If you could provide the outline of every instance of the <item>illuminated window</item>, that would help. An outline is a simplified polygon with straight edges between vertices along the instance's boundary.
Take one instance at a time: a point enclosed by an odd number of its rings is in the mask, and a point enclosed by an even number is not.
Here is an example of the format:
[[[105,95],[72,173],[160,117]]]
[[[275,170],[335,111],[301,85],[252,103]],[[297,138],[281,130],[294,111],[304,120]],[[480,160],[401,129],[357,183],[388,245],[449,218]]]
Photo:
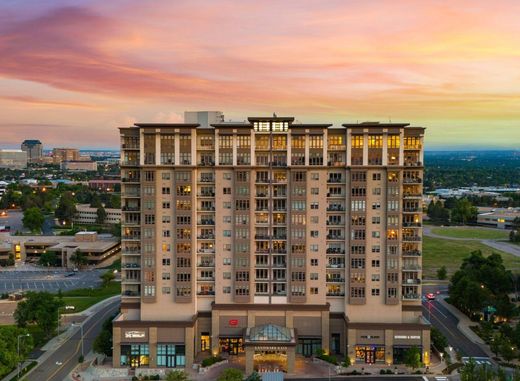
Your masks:
[[[319,135],[311,135],[310,137],[309,135],[309,140],[310,148],[323,148],[323,136]]]
[[[380,135],[370,135],[369,138],[368,143],[368,147],[371,148],[382,148],[382,136]]]
[[[389,135],[388,138],[388,148],[399,148],[400,146],[400,139],[399,135]]]
[[[275,149],[286,149],[287,147],[287,136],[285,135],[275,135],[274,137],[273,135],[272,148]]]
[[[305,147],[305,137],[303,136],[294,136],[293,134],[292,139],[292,148],[300,149],[304,149]]]
[[[364,140],[363,135],[353,135],[352,138],[352,148],[361,149],[362,149],[364,144]]]
[[[404,148],[407,149],[421,149],[421,142],[420,137],[405,137],[404,140]]]

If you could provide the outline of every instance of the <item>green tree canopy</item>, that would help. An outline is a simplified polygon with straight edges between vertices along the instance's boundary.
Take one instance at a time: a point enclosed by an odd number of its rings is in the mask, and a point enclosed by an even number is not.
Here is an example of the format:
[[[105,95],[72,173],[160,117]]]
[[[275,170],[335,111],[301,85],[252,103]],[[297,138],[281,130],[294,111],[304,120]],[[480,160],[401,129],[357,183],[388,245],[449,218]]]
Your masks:
[[[106,211],[104,207],[101,206],[97,208],[97,212],[96,223],[101,225],[104,224],[107,217],[107,215]]]
[[[404,361],[405,365],[412,368],[413,369],[419,368],[421,365],[421,352],[419,348],[415,346],[413,346],[413,347],[406,350],[404,356]]]
[[[88,264],[88,260],[87,255],[79,250],[76,250],[70,257],[70,261],[74,264],[79,268],[80,268]]]
[[[467,198],[463,198],[457,200],[454,207],[451,212],[451,221],[455,223],[466,224],[469,222],[476,222],[477,219],[478,209],[474,206],[471,203]]]
[[[55,217],[62,221],[64,221],[68,224],[70,224],[77,211],[75,204],[74,197],[70,191],[62,193],[58,205],[55,211]]]
[[[242,381],[243,379],[243,374],[240,370],[233,368],[228,368],[223,370],[220,374],[217,379],[217,381]]]
[[[32,207],[25,210],[24,212],[22,221],[24,226],[33,232],[40,232],[42,228],[45,218],[41,210],[37,207]]]
[[[18,362],[23,361],[33,348],[33,340],[32,336],[26,336],[20,337],[20,357],[18,357],[18,335],[27,335],[28,331],[26,329],[22,329],[12,326],[0,326],[0,378],[2,378],[16,368]]]
[[[40,255],[38,262],[39,265],[49,267],[56,266],[57,262],[57,257],[55,252],[50,251],[46,251]]]
[[[28,292],[25,299],[19,303],[15,311],[14,316],[17,326],[21,328],[24,328],[29,325],[36,325],[48,336],[54,332],[57,326],[57,314],[60,301],[54,297],[54,295],[47,292]]]

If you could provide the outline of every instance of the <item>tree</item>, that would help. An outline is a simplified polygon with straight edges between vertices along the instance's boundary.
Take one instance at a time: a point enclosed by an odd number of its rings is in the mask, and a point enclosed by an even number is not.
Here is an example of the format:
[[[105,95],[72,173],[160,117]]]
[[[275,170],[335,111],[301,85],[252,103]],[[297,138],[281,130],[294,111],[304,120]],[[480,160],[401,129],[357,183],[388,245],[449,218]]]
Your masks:
[[[109,357],[112,356],[112,335],[111,331],[107,330],[102,330],[100,334],[96,338],[93,343],[93,351],[100,354],[104,354]]]
[[[77,212],[72,192],[64,192],[61,196],[57,207],[55,211],[55,217],[64,222],[70,224],[73,218]]]
[[[88,260],[87,255],[79,250],[76,250],[70,257],[70,261],[74,264],[79,268],[80,268],[87,264],[88,262]]]
[[[443,352],[444,352],[446,347],[448,346],[448,342],[446,338],[437,328],[433,327],[432,327],[430,335],[431,335],[431,341],[433,345],[438,351]]]
[[[421,352],[419,348],[415,346],[411,348],[407,349],[404,355],[404,361],[405,365],[412,368],[413,369],[419,368],[421,365]]]
[[[496,355],[494,356],[498,356],[500,349],[502,345],[503,340],[503,336],[499,333],[497,333],[491,338],[490,347],[491,351]]]
[[[20,339],[20,355],[18,358],[18,335],[27,335],[27,330],[18,328],[13,326],[0,326],[0,378],[2,378],[14,369],[19,362],[23,361],[33,348],[34,345],[32,336],[25,336]]]
[[[432,202],[428,205],[427,214],[431,221],[435,224],[448,224],[450,215],[448,211],[440,200],[436,202]]]
[[[115,279],[115,274],[112,272],[114,271],[109,270],[102,274],[100,277],[102,280],[103,287],[108,287],[111,281]]]
[[[472,205],[470,201],[466,198],[463,198],[456,201],[455,205],[451,213],[451,218],[452,222],[463,224],[467,224],[469,222],[476,222],[478,211],[478,209]]]
[[[92,196],[90,204],[90,207],[94,208],[98,208],[103,206],[100,198],[98,194],[96,193],[95,192]]]
[[[187,373],[183,370],[175,370],[167,373],[166,378],[167,381],[190,381],[190,380]]]
[[[228,368],[223,370],[220,374],[217,379],[217,381],[242,381],[243,379],[243,374],[240,370],[233,368]]]
[[[14,314],[15,321],[18,327],[23,328],[29,325],[36,325],[47,337],[53,333],[57,326],[57,314],[60,301],[55,298],[54,295],[47,292],[28,292],[26,295],[26,299],[19,303],[18,304]]]
[[[32,207],[25,210],[23,214],[23,218],[22,221],[24,226],[33,232],[40,232],[44,223],[45,219],[40,209],[36,207]]]
[[[442,265],[437,271],[437,278],[440,280],[445,280],[447,277],[447,270],[446,266]]]
[[[38,261],[39,265],[44,266],[51,267],[56,265],[57,261],[57,257],[55,252],[50,251],[46,251],[40,255],[40,257]]]
[[[105,211],[104,207],[100,206],[99,208],[98,206],[97,212],[96,223],[101,225],[104,224],[105,221],[107,216],[106,209]]]

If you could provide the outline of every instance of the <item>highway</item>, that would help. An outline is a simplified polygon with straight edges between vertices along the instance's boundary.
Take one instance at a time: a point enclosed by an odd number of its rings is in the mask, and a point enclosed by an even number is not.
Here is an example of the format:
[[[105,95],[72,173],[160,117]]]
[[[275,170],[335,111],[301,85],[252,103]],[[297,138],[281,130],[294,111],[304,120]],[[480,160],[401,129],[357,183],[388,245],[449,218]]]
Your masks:
[[[48,358],[44,362],[39,364],[26,378],[30,381],[63,381],[78,363],[78,358],[81,354],[81,332],[78,326],[76,332],[65,342]],[[84,338],[84,353],[86,354],[91,350],[93,342],[101,330],[103,322],[117,312],[121,301],[117,299],[103,307],[87,321],[83,324]]]
[[[461,352],[462,356],[475,357],[488,357],[486,353],[479,346],[470,340],[461,332],[457,329],[458,319],[445,308],[436,300],[428,301],[424,299],[422,303],[423,311],[423,316],[431,322],[433,326],[437,328],[446,338],[450,346],[451,346],[456,350]],[[441,294],[447,293],[447,286],[424,286],[424,293],[435,293],[439,290]]]

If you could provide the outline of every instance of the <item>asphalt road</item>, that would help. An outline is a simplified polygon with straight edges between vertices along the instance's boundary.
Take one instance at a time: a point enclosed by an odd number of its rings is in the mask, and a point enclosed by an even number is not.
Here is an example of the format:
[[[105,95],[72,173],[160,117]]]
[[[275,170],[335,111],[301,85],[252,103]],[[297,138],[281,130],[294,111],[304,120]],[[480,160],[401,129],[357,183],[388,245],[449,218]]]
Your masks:
[[[77,327],[77,331],[65,342],[47,359],[33,370],[27,378],[30,381],[63,381],[78,363],[78,358],[81,354],[81,331]],[[91,349],[94,340],[100,332],[104,321],[115,313],[119,308],[120,300],[116,300],[101,309],[94,315],[83,325],[84,337],[84,353],[87,354]]]
[[[430,301],[423,300],[422,304],[423,308],[423,316],[431,322],[433,326],[437,328],[446,338],[450,346],[451,346],[456,350],[461,352],[463,356],[474,357],[488,357],[486,353],[476,344],[470,340],[461,332],[457,329],[458,319],[445,308],[436,300]],[[424,291],[425,293],[441,291],[441,294],[447,292],[447,286],[425,286]]]

